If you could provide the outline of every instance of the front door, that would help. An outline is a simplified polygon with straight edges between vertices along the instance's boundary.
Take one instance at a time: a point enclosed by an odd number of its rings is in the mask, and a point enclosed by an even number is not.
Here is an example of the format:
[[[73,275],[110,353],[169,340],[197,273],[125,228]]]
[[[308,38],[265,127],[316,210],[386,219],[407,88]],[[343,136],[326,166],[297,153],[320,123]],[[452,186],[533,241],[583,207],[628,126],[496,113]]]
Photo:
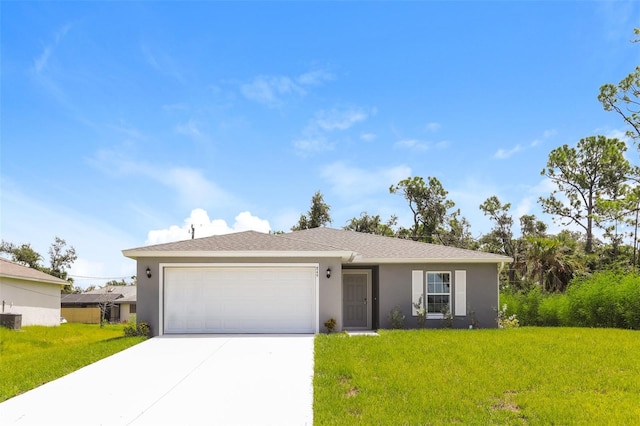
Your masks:
[[[368,270],[343,270],[343,317],[344,327],[348,329],[371,329],[371,272]]]

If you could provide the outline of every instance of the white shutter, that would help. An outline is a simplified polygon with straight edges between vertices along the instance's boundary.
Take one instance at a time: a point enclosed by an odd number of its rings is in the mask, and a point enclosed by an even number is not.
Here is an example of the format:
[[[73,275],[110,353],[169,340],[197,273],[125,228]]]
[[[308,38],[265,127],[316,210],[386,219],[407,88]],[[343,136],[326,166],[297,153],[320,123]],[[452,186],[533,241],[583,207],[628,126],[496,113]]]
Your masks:
[[[466,270],[455,270],[455,279],[454,283],[455,289],[455,307],[454,316],[466,316],[467,312],[466,291]]]
[[[420,298],[423,294],[424,290],[424,272],[421,270],[413,270],[412,273],[412,315],[417,317],[418,313],[414,304],[419,302]],[[424,297],[422,297],[422,304],[424,305],[425,302]]]

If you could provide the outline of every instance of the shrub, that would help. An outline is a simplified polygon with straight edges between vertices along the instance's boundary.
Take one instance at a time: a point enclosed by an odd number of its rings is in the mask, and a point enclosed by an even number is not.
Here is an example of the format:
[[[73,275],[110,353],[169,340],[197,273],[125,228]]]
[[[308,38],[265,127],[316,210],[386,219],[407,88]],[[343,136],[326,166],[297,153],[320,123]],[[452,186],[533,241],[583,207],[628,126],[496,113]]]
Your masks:
[[[423,305],[423,296],[421,295],[418,300],[418,301],[413,303],[413,307],[416,309],[417,313],[417,319],[418,325],[420,328],[424,328],[426,320],[426,309]]]
[[[124,330],[124,335],[127,337],[133,337],[138,336],[149,337],[150,333],[150,328],[147,322],[141,322],[137,325],[135,321],[131,321],[125,325]]]
[[[404,327],[405,316],[401,311],[399,306],[395,306],[390,312],[389,316],[389,320],[391,324],[391,328],[394,329],[403,329]]]
[[[325,322],[324,325],[326,328],[328,333],[332,333],[334,330],[336,326],[336,320],[333,318],[331,318]]]
[[[626,273],[618,271],[601,271],[588,276],[576,277],[570,284],[566,294],[543,293],[538,286],[526,293],[503,291],[500,296],[500,304],[509,306],[504,315],[516,315],[521,325],[534,326],[566,326],[640,329],[640,276],[636,273]]]
[[[543,326],[565,326],[568,324],[569,306],[569,301],[567,295],[563,294],[551,294],[545,297],[542,297],[538,309],[538,325]]]
[[[514,328],[519,327],[519,322],[516,315],[517,314],[507,315],[507,311],[508,305],[504,304],[502,308],[497,311],[498,315],[498,328]]]
[[[626,274],[610,271],[596,273],[589,277],[580,278],[574,281],[568,291],[569,306],[568,321],[570,325],[588,327],[609,327],[635,329],[640,329],[640,275],[634,273]]]
[[[539,309],[543,296],[539,286],[536,286],[526,293],[518,292],[505,292],[500,295],[500,302],[502,306],[507,305],[507,310],[504,315],[516,315],[521,325],[531,326],[540,325],[541,321],[539,317]]]

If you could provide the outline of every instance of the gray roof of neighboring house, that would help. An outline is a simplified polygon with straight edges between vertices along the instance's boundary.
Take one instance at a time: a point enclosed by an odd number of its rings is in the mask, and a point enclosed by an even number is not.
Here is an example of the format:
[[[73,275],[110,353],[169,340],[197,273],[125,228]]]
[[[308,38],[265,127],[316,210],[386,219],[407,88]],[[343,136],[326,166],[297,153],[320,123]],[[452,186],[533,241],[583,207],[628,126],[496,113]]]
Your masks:
[[[137,286],[109,286],[82,293],[67,294],[63,294],[61,300],[61,304],[94,304],[107,302],[113,302],[118,304],[129,303],[136,303],[137,290]]]
[[[70,284],[68,282],[33,268],[27,267],[0,257],[0,276],[3,277],[13,278],[41,283],[64,285]]]
[[[99,294],[77,293],[71,294],[63,294],[61,297],[61,304],[95,304],[107,302],[116,302],[120,303],[120,299],[122,296],[122,294],[116,293],[103,293]]]
[[[248,231],[232,234],[214,236],[123,250],[124,255],[131,258],[156,257],[256,257],[263,256],[286,257],[340,257],[347,263],[395,263],[416,261],[421,262],[460,262],[499,263],[512,261],[510,257],[483,252],[425,243],[409,240],[362,233],[351,231],[321,227],[282,234],[266,234],[253,231]]]
[[[125,286],[109,286],[100,288],[85,292],[84,294],[107,294],[111,293],[115,294],[119,294],[123,297],[117,299],[118,303],[126,303],[130,302],[135,303],[137,298],[137,287],[132,285]]]

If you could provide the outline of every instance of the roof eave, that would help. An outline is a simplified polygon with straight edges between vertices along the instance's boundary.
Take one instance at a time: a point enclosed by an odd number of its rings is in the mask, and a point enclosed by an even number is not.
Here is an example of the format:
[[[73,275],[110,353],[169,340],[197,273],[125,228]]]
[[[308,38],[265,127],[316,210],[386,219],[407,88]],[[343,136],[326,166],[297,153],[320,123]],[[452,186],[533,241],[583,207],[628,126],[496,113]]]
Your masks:
[[[55,279],[53,276],[51,280],[47,279],[40,279],[28,277],[14,275],[3,273],[0,276],[1,277],[16,279],[24,281],[28,281],[38,283],[65,286],[69,283],[65,282],[60,282]]]
[[[501,264],[512,260],[509,258],[488,258],[484,259],[476,258],[477,259],[469,258],[367,258],[357,257],[349,263],[354,264],[397,264],[420,263],[426,263],[431,264],[440,263],[463,264]]]
[[[208,251],[204,250],[198,251],[167,251],[145,250],[122,250],[124,256],[132,259],[147,258],[236,258],[244,257],[249,258],[340,258],[344,261],[348,261],[354,257],[353,251],[254,251]]]

